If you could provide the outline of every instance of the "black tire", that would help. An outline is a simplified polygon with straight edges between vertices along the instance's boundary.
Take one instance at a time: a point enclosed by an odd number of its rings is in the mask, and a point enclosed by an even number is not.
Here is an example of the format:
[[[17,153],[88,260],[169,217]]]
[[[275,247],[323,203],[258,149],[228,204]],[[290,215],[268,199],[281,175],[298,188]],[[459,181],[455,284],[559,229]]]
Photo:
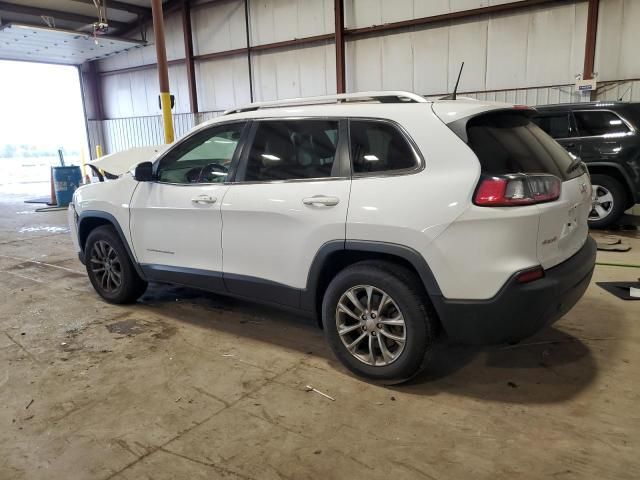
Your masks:
[[[115,304],[125,304],[135,302],[146,290],[148,284],[137,273],[130,257],[118,234],[112,226],[105,225],[96,228],[90,232],[85,245],[85,265],[90,280],[97,293],[107,302]],[[112,272],[111,279],[107,278],[104,268],[104,263],[99,263],[108,256],[109,262],[108,269]],[[119,273],[119,285],[116,285],[116,277]],[[103,270],[98,272],[102,265]],[[103,252],[109,251],[108,255]]]
[[[606,216],[598,219],[591,219],[587,222],[591,228],[598,229],[606,228],[616,223],[627,209],[628,201],[627,195],[624,186],[616,179],[607,175],[595,174],[590,176],[592,185],[601,187],[610,193],[613,198],[613,205],[609,208]],[[600,189],[600,192],[605,191]]]
[[[418,276],[406,268],[389,262],[379,261],[364,261],[352,265],[339,272],[330,283],[324,295],[322,306],[322,318],[325,335],[331,349],[342,364],[355,374],[383,384],[396,384],[407,380],[421,371],[427,362],[428,353],[436,338],[438,322]],[[345,344],[351,341],[352,337],[344,342],[338,332],[338,303],[351,288],[365,288],[360,286],[372,286],[391,297],[396,306],[404,320],[404,336],[406,340],[403,348],[395,359],[386,365],[371,365],[358,358],[348,350]],[[382,356],[381,346],[375,345],[375,340],[382,341],[385,336],[378,333],[380,340],[374,337],[374,349],[378,355]],[[370,336],[375,334],[370,327],[369,332],[356,330],[354,335],[360,336],[366,333]],[[359,322],[349,315],[348,320],[355,323]],[[370,352],[371,342],[365,345]],[[365,323],[360,329],[367,328]],[[364,337],[368,343],[370,337]]]

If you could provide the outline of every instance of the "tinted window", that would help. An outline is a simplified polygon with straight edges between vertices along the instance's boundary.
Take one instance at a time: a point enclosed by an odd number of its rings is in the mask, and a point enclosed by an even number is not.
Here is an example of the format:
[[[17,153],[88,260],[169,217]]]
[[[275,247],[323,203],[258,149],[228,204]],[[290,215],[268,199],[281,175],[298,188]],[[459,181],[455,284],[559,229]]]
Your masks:
[[[331,177],[335,158],[338,139],[338,121],[324,120],[304,120],[288,121],[263,121],[258,123],[256,132],[249,154],[244,181],[267,181]]]
[[[413,150],[403,135],[393,126],[387,123],[372,121],[352,120],[350,124],[351,156],[354,173],[382,172],[411,169],[416,167],[418,160]]]
[[[534,118],[533,121],[549,135],[554,138],[567,138],[571,136],[569,120],[569,113],[559,113],[561,114],[550,115],[546,115]]]
[[[612,112],[606,111],[574,111],[574,115],[579,134],[582,136],[594,136],[610,134],[620,134],[629,132],[629,128],[617,115]]]
[[[161,160],[156,173],[159,181],[171,183],[223,183],[226,179],[234,153],[241,135],[244,124],[231,124],[208,129],[195,135],[178,145],[165,156]]]
[[[536,125],[524,114],[508,112],[495,112],[472,118],[467,124],[468,143],[480,161],[482,173],[492,175],[497,175],[513,173],[547,173],[552,174],[562,179],[568,178],[567,171],[572,161],[570,155],[555,141]],[[572,171],[571,176],[580,176],[583,172],[580,167]]]

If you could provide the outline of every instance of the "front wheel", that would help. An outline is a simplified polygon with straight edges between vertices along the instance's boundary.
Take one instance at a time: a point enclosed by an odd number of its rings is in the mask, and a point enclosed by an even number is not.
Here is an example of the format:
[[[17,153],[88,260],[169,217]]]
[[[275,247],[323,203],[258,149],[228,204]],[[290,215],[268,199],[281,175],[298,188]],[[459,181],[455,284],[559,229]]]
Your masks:
[[[148,284],[137,273],[133,264],[123,244],[114,228],[110,226],[101,226],[90,232],[85,245],[85,261],[87,273],[92,284],[97,293],[108,302],[116,304],[123,304],[135,302],[146,290]]]
[[[391,263],[367,261],[355,264],[340,272],[329,285],[323,299],[322,316],[325,335],[334,354],[347,368],[356,374],[374,380],[389,384],[402,382],[419,372],[424,365],[429,348],[434,342],[437,323],[431,310],[419,278],[409,270]]]

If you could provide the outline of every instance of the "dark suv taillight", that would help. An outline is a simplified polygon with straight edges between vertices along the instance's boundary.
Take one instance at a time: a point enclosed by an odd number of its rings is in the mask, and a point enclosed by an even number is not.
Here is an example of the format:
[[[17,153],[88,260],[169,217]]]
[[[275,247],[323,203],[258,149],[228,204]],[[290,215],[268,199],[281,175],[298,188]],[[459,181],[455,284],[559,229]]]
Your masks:
[[[559,198],[561,190],[561,180],[556,176],[545,174],[508,174],[510,175],[490,176],[482,177],[474,195],[474,204],[488,207],[529,205],[552,201]]]

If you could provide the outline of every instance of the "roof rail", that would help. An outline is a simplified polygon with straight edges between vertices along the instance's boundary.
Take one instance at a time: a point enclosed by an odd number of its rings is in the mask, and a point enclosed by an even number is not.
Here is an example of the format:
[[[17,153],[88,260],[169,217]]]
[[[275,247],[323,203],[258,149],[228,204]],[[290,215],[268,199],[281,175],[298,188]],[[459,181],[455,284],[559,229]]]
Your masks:
[[[310,97],[294,98],[263,102],[255,102],[245,106],[228,110],[223,113],[223,115],[252,111],[264,108],[274,108],[290,106],[313,105],[317,105],[355,101],[377,101],[381,103],[430,103],[425,98],[412,92],[400,91],[369,91],[353,93]]]

